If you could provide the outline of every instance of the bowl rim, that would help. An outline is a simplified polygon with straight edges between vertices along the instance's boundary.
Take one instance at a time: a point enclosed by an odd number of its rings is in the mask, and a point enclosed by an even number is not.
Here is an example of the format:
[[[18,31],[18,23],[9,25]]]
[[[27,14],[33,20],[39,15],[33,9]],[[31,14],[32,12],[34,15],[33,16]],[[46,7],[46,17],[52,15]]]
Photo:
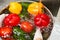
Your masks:
[[[55,21],[51,11],[44,5],[44,7],[50,14],[53,20],[53,24]],[[6,7],[5,5],[1,10],[0,13],[9,6],[9,2],[7,5],[6,3]],[[16,1],[17,2],[37,2],[35,1]],[[15,1],[14,1],[14,2],[15,2]]]

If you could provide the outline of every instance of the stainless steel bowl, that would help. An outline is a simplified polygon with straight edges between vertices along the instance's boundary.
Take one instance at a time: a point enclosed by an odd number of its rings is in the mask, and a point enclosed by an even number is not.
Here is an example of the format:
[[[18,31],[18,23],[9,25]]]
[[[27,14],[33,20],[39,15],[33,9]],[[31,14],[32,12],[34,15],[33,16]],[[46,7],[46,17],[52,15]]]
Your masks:
[[[45,5],[44,7],[48,15],[51,17],[52,21],[53,24],[52,25],[54,24],[54,18],[51,12],[50,11]],[[3,9],[0,11],[0,15],[4,9],[5,10],[9,6],[9,4],[7,4],[8,5],[3,7]],[[46,35],[50,35],[51,31],[50,31],[50,33],[48,33],[49,31],[48,32],[44,32],[47,33]],[[34,1],[26,1],[26,2],[34,2]],[[21,2],[21,1],[17,1],[17,2]],[[51,26],[51,28],[53,28],[53,26]],[[49,28],[50,30],[52,30],[52,29],[50,29],[50,27]],[[44,33],[43,35],[45,35]],[[48,38],[49,36],[47,37]],[[47,30],[49,30],[47,29]]]

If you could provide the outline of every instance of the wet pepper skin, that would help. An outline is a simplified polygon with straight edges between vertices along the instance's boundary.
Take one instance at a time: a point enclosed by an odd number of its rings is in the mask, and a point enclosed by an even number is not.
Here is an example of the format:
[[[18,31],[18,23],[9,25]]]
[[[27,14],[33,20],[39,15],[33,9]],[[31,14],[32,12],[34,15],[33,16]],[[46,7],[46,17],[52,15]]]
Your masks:
[[[7,16],[6,17],[4,20],[4,25],[13,26],[14,26],[18,25],[20,21],[20,17],[16,14],[10,14]]]

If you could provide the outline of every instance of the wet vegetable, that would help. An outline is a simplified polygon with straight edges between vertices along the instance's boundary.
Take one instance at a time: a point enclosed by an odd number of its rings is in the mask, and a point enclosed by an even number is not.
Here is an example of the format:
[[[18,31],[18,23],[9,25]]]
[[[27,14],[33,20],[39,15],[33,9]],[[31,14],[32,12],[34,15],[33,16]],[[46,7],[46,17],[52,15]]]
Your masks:
[[[40,14],[42,15],[37,15],[34,19],[35,26],[36,25],[40,27],[44,26],[43,27],[43,28],[46,27],[47,27],[47,26],[50,22],[50,17],[49,16],[45,14]]]
[[[0,28],[0,37],[6,38],[11,36],[12,32],[12,29],[8,27],[4,26],[5,27]]]
[[[28,33],[32,32],[33,28],[34,28],[30,22],[25,21],[24,20],[21,24],[20,28],[25,32]]]
[[[23,9],[22,10],[21,14],[20,15],[21,18],[26,18],[24,19],[28,18],[29,20],[30,16],[28,12],[27,11],[27,10],[29,3],[25,2],[22,2],[21,4]]]
[[[20,17],[16,14],[9,14],[9,15],[5,17],[4,21],[4,25],[13,26],[15,26],[19,24],[20,22]]]
[[[34,37],[30,37],[33,35],[30,35],[21,30],[19,27],[14,27],[13,30],[13,37],[17,40],[34,40],[32,38]]]
[[[13,37],[18,40],[26,40],[25,35],[26,33],[22,31],[19,27],[14,27],[13,30]]]
[[[31,3],[28,7],[28,9],[27,9],[29,13],[35,16],[39,14],[42,14],[43,13],[43,9],[41,9],[45,7],[43,5],[40,1],[40,3],[36,2]]]
[[[17,2],[11,2],[9,6],[9,11],[12,13],[16,14],[20,14],[22,10],[22,5]]]

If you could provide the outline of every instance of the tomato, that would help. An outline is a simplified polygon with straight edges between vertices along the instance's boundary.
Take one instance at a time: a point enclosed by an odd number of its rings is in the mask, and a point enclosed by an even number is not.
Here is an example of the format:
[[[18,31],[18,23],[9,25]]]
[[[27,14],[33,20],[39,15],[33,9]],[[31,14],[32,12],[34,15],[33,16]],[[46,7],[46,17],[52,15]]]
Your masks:
[[[35,16],[39,14],[42,14],[43,13],[43,9],[41,9],[45,7],[43,5],[40,1],[39,3],[37,2],[33,2],[33,3],[29,5],[27,11],[31,14]]]
[[[23,22],[22,22],[20,27],[24,32],[29,33],[33,30],[33,27],[29,22],[25,21]]]
[[[36,25],[40,27],[45,26],[47,26],[48,25],[50,21],[50,17],[49,16],[45,14],[40,14],[42,15],[37,15],[34,19],[35,26]]]
[[[12,32],[12,29],[8,27],[7,27],[3,26],[5,27],[0,28],[0,37],[6,38],[7,37],[11,36]]]
[[[9,11],[12,13],[16,14],[20,14],[22,10],[22,5],[17,2],[11,2],[9,6]]]
[[[20,21],[20,17],[16,14],[10,14],[7,16],[6,17],[3,22],[4,22],[4,25],[13,26],[14,26],[18,25]]]

